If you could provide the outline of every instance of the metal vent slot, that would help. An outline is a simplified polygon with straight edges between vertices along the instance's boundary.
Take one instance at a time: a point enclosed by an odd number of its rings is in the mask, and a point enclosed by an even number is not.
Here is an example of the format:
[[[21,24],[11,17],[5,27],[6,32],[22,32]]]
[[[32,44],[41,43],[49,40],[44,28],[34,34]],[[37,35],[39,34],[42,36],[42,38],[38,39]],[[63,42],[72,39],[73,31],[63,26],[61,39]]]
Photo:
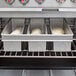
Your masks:
[[[3,56],[5,52],[4,51],[0,51],[0,56]]]
[[[28,52],[28,56],[32,56],[32,52]]]
[[[49,56],[49,52],[45,52],[45,56]]]
[[[16,52],[11,52],[11,56],[15,56]]]
[[[17,52],[17,56],[21,56],[22,54],[22,52]]]
[[[23,51],[22,56],[26,56],[27,54],[27,52],[25,51]]]
[[[44,56],[44,52],[40,52],[39,55],[40,56]]]
[[[62,56],[66,56],[66,52],[62,52]]]
[[[10,53],[12,52],[5,52],[5,56],[10,56]]]
[[[34,52],[34,56],[38,56],[39,55],[38,52]]]
[[[56,52],[57,57],[58,56],[61,56],[61,53],[60,52]]]
[[[76,56],[76,52],[73,52],[73,56]]]
[[[55,52],[50,52],[51,57],[52,56],[55,56]]]
[[[72,53],[71,52],[67,52],[68,56],[72,56]]]

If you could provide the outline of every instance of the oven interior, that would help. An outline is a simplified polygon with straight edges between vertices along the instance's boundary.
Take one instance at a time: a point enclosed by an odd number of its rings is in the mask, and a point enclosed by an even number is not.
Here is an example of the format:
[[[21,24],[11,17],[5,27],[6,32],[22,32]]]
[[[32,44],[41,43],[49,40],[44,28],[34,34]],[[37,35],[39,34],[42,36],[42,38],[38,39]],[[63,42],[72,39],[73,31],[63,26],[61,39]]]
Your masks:
[[[17,56],[21,57],[22,56],[31,57],[29,56],[34,57],[48,57],[48,58],[53,56],[57,57],[57,56],[61,57],[70,56],[68,57],[75,56],[76,56],[76,51],[75,53],[76,49],[76,19],[74,18],[0,18],[0,51],[1,49],[0,54],[0,56],[6,56],[4,57],[11,56],[13,57]],[[63,75],[67,76],[69,75],[70,76],[75,76],[76,74],[75,70],[0,70],[0,75],[3,76],[26,76],[24,75],[29,76],[65,76]],[[58,43],[54,49],[54,46],[55,43],[54,42],[56,39],[56,37],[58,41],[61,40],[61,43]],[[6,48],[6,47],[7,43],[11,48],[10,44],[11,46],[11,43],[14,47],[10,49],[7,45],[8,48]],[[14,31],[16,27],[17,28],[21,31],[20,32],[18,31],[13,32],[13,29]],[[67,42],[66,46],[61,46],[61,44],[65,45],[66,41]],[[20,47],[15,45],[17,45],[17,44],[21,45]],[[52,31],[55,28],[58,30]],[[11,42],[8,44],[8,41],[11,41],[12,40],[12,42]],[[13,39],[16,43],[13,44],[13,43]],[[41,37],[36,40],[37,39],[34,39],[38,37]],[[20,42],[16,40],[17,39],[21,40],[20,41]],[[61,27],[62,29],[61,31],[57,31],[60,30]],[[60,46],[62,48],[57,48]],[[56,50],[56,49],[60,49],[61,50]],[[67,39],[69,36],[69,40]],[[4,47],[4,43],[6,44]],[[64,49],[64,47],[66,48],[68,49]],[[31,30],[36,29],[33,31]],[[52,36],[49,38],[47,37]],[[5,48],[8,50],[3,49]],[[55,34],[52,33],[56,32],[55,33]],[[64,29],[64,33],[63,31]],[[69,45],[69,49],[68,47]],[[29,38],[30,37],[32,38]],[[54,37],[54,40],[53,39]],[[18,47],[20,48],[17,48]]]
[[[35,56],[49,56],[49,53],[52,52],[51,54],[53,55],[57,55],[60,56],[62,52],[62,55],[65,56],[67,51],[69,53],[66,55],[72,55],[71,52],[75,52],[76,48],[76,20],[75,18],[0,18],[0,46],[1,52],[0,54],[3,55],[4,55],[5,52],[5,55],[10,55],[10,52],[13,57],[16,53],[17,51],[19,56],[22,54],[23,56],[27,55],[30,56],[34,55]],[[74,53],[73,53],[74,55],[76,54]],[[14,30],[17,29],[16,31]],[[19,30],[21,31],[18,31]]]

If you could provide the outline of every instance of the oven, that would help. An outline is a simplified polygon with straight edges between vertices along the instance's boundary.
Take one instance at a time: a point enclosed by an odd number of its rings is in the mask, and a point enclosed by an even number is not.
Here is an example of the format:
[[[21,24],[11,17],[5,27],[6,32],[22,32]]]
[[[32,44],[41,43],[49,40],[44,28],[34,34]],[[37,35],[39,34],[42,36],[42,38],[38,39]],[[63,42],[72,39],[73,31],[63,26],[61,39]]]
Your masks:
[[[44,76],[68,76],[68,75],[72,76],[76,76],[76,35],[76,0],[2,0],[0,3],[0,75],[3,76]]]

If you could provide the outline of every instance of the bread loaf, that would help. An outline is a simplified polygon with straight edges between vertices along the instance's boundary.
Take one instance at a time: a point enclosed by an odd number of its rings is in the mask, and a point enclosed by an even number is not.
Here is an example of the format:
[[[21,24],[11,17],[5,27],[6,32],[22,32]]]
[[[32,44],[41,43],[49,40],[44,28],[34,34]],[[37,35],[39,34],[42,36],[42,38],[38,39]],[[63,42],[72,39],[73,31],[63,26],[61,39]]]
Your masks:
[[[61,28],[55,28],[52,30],[52,34],[58,34],[56,35],[60,34],[64,34],[64,30]]]
[[[14,35],[21,34],[22,28],[23,27],[18,27],[10,34]]]
[[[33,29],[31,34],[41,34],[41,30],[38,28],[34,28],[36,29]]]

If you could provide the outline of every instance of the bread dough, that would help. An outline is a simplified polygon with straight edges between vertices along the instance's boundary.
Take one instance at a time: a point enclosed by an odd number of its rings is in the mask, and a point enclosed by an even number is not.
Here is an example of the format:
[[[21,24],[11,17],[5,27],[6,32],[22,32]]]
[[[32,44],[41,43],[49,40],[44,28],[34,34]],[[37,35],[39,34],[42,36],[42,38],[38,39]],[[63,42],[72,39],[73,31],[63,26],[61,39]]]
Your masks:
[[[36,29],[33,29],[31,34],[41,34],[41,30],[38,28],[34,28]]]
[[[13,35],[17,35],[22,33],[22,26],[21,28],[20,26],[16,28],[11,34]]]
[[[58,34],[56,35],[63,34],[64,34],[64,30],[61,28],[53,28],[52,33],[53,34]]]

